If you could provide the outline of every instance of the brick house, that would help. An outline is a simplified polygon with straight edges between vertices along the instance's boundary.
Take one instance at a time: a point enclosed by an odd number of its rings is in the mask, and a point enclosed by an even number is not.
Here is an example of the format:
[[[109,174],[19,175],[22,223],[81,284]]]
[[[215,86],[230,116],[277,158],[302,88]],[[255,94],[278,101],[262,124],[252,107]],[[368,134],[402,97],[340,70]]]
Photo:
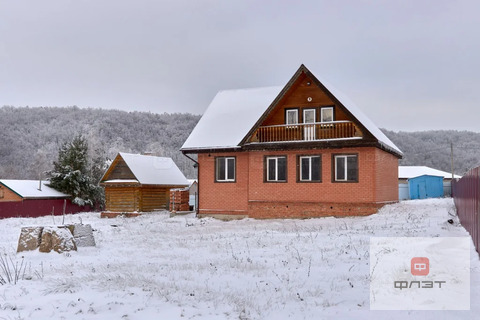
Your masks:
[[[199,203],[197,212],[199,217],[209,216],[225,219],[248,217],[257,218],[305,218],[327,216],[366,215],[374,213],[384,204],[398,201],[398,161],[402,156],[402,152],[345,96],[325,81],[315,76],[303,64],[285,86],[223,91],[218,93],[180,150],[185,154],[198,154]]]

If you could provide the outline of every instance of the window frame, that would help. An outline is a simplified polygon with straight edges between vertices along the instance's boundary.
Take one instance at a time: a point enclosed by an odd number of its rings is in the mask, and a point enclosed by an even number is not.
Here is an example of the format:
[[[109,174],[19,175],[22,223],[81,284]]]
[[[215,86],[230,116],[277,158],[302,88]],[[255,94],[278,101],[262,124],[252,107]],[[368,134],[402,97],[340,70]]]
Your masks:
[[[335,120],[335,107],[333,106],[325,106],[320,108],[320,122],[327,122],[325,123],[334,122]],[[324,121],[323,112],[325,110],[327,110],[330,109],[332,110],[332,120],[330,121]]]
[[[285,125],[290,126],[286,128],[292,127],[296,127],[299,123],[300,119],[299,114],[299,108],[286,108],[285,111],[285,122],[284,120]],[[294,111],[296,114],[296,123],[288,123],[288,113]]]
[[[214,157],[215,166],[214,171],[214,182],[217,183],[235,183],[236,181],[236,172],[237,174],[236,165],[237,161],[236,160],[236,156],[216,156],[218,157]],[[225,162],[225,179],[223,180],[218,179],[218,173],[217,169],[219,164],[218,163],[219,160],[224,160]],[[229,174],[228,167],[228,159],[233,159],[234,163],[233,172],[234,179],[228,179],[228,172]]]
[[[332,154],[332,182],[335,183],[358,183],[359,181],[359,171],[360,166],[359,163],[359,157],[358,153],[346,153],[344,154]],[[355,179],[349,180],[348,179],[348,157],[356,157],[356,175]],[[345,160],[344,164],[345,166],[344,172],[345,176],[345,179],[341,180],[337,179],[337,158],[344,158]]]
[[[264,183],[287,183],[288,181],[288,159],[287,155],[265,155],[264,158]],[[278,180],[278,159],[280,158],[284,158],[285,160],[285,180]],[[269,160],[272,159],[276,159],[276,180],[269,180]]]
[[[321,183],[322,181],[322,155],[320,154],[305,154],[301,155],[297,155],[297,182],[300,183]],[[310,158],[309,165],[309,173],[310,179],[308,180],[303,180],[302,177],[302,158]],[[317,180],[312,180],[312,162],[311,158],[315,158],[319,157],[319,179]]]

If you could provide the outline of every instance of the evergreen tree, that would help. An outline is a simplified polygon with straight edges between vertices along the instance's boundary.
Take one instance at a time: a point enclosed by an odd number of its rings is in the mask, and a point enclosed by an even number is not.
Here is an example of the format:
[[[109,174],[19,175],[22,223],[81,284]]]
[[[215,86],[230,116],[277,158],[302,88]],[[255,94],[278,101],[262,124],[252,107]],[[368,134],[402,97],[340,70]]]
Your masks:
[[[97,184],[96,178],[91,175],[93,171],[98,175],[98,168],[96,172],[89,164],[88,155],[88,144],[85,138],[78,134],[71,142],[65,142],[61,147],[58,154],[58,160],[54,162],[54,170],[48,172],[50,182],[49,186],[59,191],[63,192],[72,196],[72,202],[82,206],[87,205],[93,206],[101,203],[103,196],[101,189]]]

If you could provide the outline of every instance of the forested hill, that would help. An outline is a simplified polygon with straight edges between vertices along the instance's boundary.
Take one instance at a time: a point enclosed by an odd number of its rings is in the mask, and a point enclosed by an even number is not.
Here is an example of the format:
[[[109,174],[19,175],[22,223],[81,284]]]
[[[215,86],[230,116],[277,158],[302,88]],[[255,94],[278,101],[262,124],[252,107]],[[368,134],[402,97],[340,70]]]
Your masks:
[[[36,108],[20,107],[1,107],[0,114],[1,139],[0,146],[0,179],[37,179],[40,172],[53,169],[52,162],[57,158],[59,148],[64,141],[71,140],[75,135],[82,134],[88,140],[90,152],[103,154],[112,160],[118,151],[134,153],[151,152],[157,155],[171,157],[188,178],[196,176],[192,161],[188,159],[178,151],[200,118],[198,115],[176,113],[172,114],[158,114],[143,112],[126,112],[117,110],[87,109],[75,107],[44,107]]]
[[[451,172],[451,144],[453,144],[453,148],[454,170],[456,174],[462,175],[471,168],[476,167],[480,165],[480,133],[465,131],[446,130],[434,131],[408,132],[397,132],[382,130],[404,153],[404,158],[400,161],[400,165],[423,165],[449,172]]]
[[[172,157],[188,178],[196,177],[193,163],[178,151],[198,121],[201,116],[189,114],[158,114],[143,112],[126,112],[117,110],[83,109],[76,107],[53,107],[31,108],[1,107],[0,114],[1,139],[0,144],[0,179],[37,179],[40,172],[53,169],[52,163],[57,157],[59,148],[64,141],[71,140],[76,134],[83,134],[87,139],[91,153],[102,154],[111,159],[120,151],[133,153],[152,152],[157,155]],[[395,132],[384,130],[387,136],[404,152],[405,156],[400,162],[401,165],[424,165],[450,172],[450,143],[453,142],[454,150],[455,173],[461,174],[473,167],[480,165],[480,133],[456,131]]]

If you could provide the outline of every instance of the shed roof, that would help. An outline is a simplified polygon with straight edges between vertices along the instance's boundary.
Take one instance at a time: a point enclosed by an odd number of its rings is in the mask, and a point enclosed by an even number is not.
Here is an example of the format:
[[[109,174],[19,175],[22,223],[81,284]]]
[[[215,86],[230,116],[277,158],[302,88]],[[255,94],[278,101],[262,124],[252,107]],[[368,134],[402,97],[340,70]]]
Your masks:
[[[21,197],[25,199],[59,198],[66,198],[70,195],[58,191],[46,185],[50,182],[46,181],[42,181],[42,186],[40,191],[39,188],[40,180],[17,180],[1,179],[0,183]]]
[[[121,157],[125,162],[139,183],[146,185],[160,185],[183,186],[187,186],[189,185],[188,181],[172,159],[168,157],[158,157],[149,155],[145,155],[125,153],[121,152],[116,157]],[[101,179],[102,182],[109,182],[107,179],[110,171],[110,167]],[[115,165],[116,161],[112,162],[111,167]],[[114,182],[120,182],[117,178]],[[133,182],[130,178],[127,182]]]
[[[269,87],[219,91],[194,129],[181,148],[182,151],[205,149],[239,148],[242,141],[264,113],[268,112],[269,108],[279,95],[283,94],[288,85],[284,87]],[[348,97],[325,80],[314,75],[302,64],[290,82],[301,73],[305,72],[324,87],[376,138],[381,145],[401,156],[402,152]]]
[[[398,169],[398,175],[399,179],[408,179],[424,175],[441,176],[447,179],[451,179],[452,175],[453,174],[443,171],[439,170],[425,166],[399,166]],[[455,178],[460,178],[462,177],[458,175],[454,175]]]

